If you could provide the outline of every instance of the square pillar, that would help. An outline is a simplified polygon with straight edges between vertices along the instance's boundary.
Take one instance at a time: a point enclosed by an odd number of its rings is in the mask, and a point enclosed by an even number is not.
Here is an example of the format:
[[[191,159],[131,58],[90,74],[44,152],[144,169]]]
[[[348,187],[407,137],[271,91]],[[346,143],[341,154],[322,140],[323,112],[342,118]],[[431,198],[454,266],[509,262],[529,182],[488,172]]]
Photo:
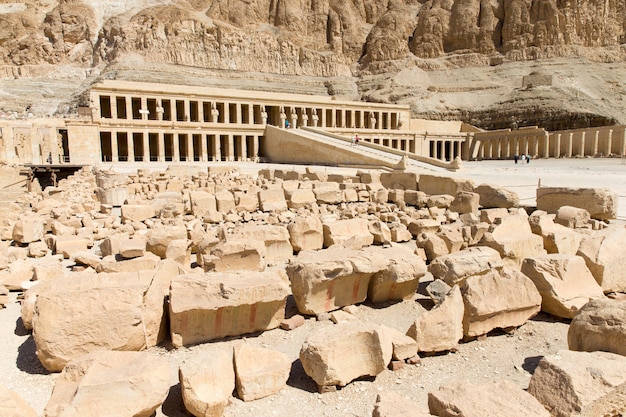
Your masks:
[[[568,136],[568,140],[567,147],[566,157],[570,158],[572,157],[573,149],[573,134],[571,131]]]
[[[212,160],[215,161],[221,161],[221,136],[219,135],[213,135],[214,139],[211,145],[212,145],[212,153],[213,155]]]
[[[165,160],[165,141],[164,132],[160,131],[159,133],[158,131],[157,149],[158,155],[158,161],[160,162],[164,162]]]
[[[209,136],[207,135],[201,135],[201,151],[200,160],[203,162],[207,162],[208,160],[207,139],[208,141]]]
[[[232,134],[228,134],[227,137],[228,142],[227,143],[227,151],[226,160],[229,161],[233,161],[235,160],[234,153],[234,137]]]
[[[134,162],[134,134],[133,132],[129,132],[128,134],[127,132],[127,142],[128,158],[128,162]]]
[[[112,162],[117,162],[119,161],[118,152],[118,132],[116,131],[112,131],[111,134],[111,152]]]
[[[118,119],[117,106],[117,97],[115,96],[111,96],[110,101],[111,118],[114,119]]]
[[[596,130],[594,136],[594,138],[592,144],[592,155],[590,156],[594,157],[597,155],[598,151],[599,134],[599,130]]]
[[[561,138],[561,133],[557,133],[556,136],[555,155],[553,155],[557,158],[561,157],[560,156]]]
[[[607,138],[606,151],[605,156],[607,156],[607,157],[611,155],[612,147],[612,143],[613,129],[609,129]]]

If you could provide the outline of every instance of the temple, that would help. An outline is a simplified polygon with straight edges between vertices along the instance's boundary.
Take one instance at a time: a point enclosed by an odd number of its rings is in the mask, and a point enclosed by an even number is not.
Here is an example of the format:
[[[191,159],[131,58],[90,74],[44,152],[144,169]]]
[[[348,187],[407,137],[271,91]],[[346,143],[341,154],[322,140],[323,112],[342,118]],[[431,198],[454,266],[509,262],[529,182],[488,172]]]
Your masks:
[[[461,160],[506,159],[522,154],[538,157],[570,157],[626,155],[626,126],[613,126],[552,132],[536,127],[490,131],[485,131],[461,122],[437,121],[411,119],[409,106],[378,103],[336,100],[332,97],[251,91],[106,80],[92,86],[89,92],[89,107],[80,107],[78,117],[64,119],[48,118],[42,119],[0,120],[0,163],[22,165],[66,164],[79,165],[97,165],[102,163],[256,161],[371,165],[379,165],[381,159],[376,157],[366,158],[359,164],[359,153],[345,143],[358,135],[363,146],[454,169],[453,162]],[[322,136],[327,139],[324,154],[315,154],[313,140]],[[311,152],[301,152],[308,142]],[[333,156],[321,161],[327,155]]]

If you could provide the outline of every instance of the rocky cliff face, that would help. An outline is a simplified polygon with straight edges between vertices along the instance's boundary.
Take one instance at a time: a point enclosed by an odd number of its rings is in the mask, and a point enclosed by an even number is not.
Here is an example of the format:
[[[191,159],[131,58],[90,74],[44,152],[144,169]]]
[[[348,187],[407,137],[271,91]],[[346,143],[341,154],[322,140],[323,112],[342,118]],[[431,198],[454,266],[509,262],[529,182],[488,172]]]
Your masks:
[[[357,84],[367,77],[386,77],[408,68],[433,71],[559,58],[583,57],[594,63],[621,62],[626,59],[626,0],[270,0],[136,0],[132,1],[76,0],[27,0],[23,3],[0,3],[0,76],[11,78],[38,75],[42,66],[51,65],[83,69],[87,78],[107,71],[132,57],[135,63],[162,64],[246,73],[352,78]],[[396,101],[413,97],[398,90],[386,95],[361,88],[360,96],[387,101]],[[460,109],[460,114],[464,113],[472,109]]]

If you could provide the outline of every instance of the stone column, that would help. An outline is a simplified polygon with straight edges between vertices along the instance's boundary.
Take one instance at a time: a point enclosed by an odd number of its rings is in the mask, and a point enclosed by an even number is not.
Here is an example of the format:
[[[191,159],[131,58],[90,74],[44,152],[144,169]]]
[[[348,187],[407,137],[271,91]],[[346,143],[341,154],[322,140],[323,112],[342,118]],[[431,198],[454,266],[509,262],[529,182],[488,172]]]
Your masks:
[[[346,123],[347,113],[348,112],[344,109],[342,109],[340,110],[341,114],[341,128],[345,128],[348,127]]]
[[[145,162],[150,162],[151,160],[149,141],[149,132],[145,131],[147,132],[142,133],[143,149],[142,161]],[[158,144],[157,142],[157,146],[158,148]]]
[[[248,123],[250,124],[254,124],[254,105],[251,103],[248,107]]]
[[[143,96],[139,99],[141,100],[140,112],[142,120],[148,120],[149,118],[149,111],[147,103],[147,98]]]
[[[214,140],[212,144],[213,161],[220,161],[222,160],[221,153],[221,135],[214,135]]]
[[[198,122],[203,123],[204,123],[204,104],[202,100],[199,100],[198,103],[197,107],[198,111]]]
[[[126,119],[130,119],[129,120],[133,119],[132,102],[132,97],[130,96],[125,96],[126,117]]]
[[[549,158],[550,157],[549,140],[549,132],[545,131],[544,134],[543,139],[544,137],[544,156],[545,158]]]
[[[626,155],[626,129],[625,127],[622,133],[622,140],[621,155],[622,157]]]
[[[228,134],[228,145],[227,156],[226,160],[229,161],[233,161],[235,160],[234,155],[234,139],[232,134]]]
[[[573,134],[571,131],[568,136],[568,140],[567,147],[566,157],[570,158],[572,157],[573,149]]]
[[[193,142],[194,136],[191,132],[186,135],[187,141],[186,145],[187,150],[187,154],[186,161],[194,161],[194,151]]]
[[[438,141],[438,159],[443,160],[445,160],[445,152],[444,141]]]
[[[561,138],[561,133],[557,133],[556,136],[555,153],[554,157],[559,158],[560,156]]]
[[[111,134],[111,146],[112,162],[117,162],[119,161],[118,146],[118,132],[116,131],[112,131]]]
[[[116,119],[118,118],[117,109],[117,97],[115,96],[111,96],[110,101],[110,105],[111,117],[112,119]]]
[[[595,131],[593,140],[592,145],[592,155],[590,156],[594,157],[597,155],[598,151],[599,134],[599,130],[596,129]]]
[[[331,120],[331,127],[336,127],[336,109],[332,109]]]
[[[162,121],[163,119],[164,109],[162,104],[162,100],[161,98],[157,98],[156,110],[157,114],[157,120]]]
[[[252,145],[252,157],[254,161],[258,160],[259,152],[259,136],[255,135],[254,134]]]
[[[165,139],[164,132],[160,131],[159,133],[158,131],[157,147],[158,161],[160,162],[164,162],[165,160]]]
[[[609,129],[607,138],[606,151],[606,155],[607,157],[611,155],[612,147],[612,143],[613,129]]]
[[[173,144],[172,142],[173,152],[173,157],[172,155],[173,162],[180,162],[180,142],[179,135],[178,133],[174,133],[172,134],[172,138]]]
[[[585,155],[585,146],[586,132],[583,131],[581,135],[581,155],[579,156],[584,157]]]
[[[240,150],[240,161],[246,161],[247,159],[247,136],[243,135],[240,136],[241,143]]]
[[[224,123],[230,123],[230,103],[224,102],[224,113],[223,117],[224,119]]]
[[[201,147],[200,145],[201,151],[201,155],[200,157],[202,162],[206,162],[208,161],[208,157],[207,142],[209,136],[202,133],[200,137],[201,141]]]
[[[127,135],[127,142],[128,158],[128,162],[134,162],[134,136],[133,132],[128,132]]]
[[[326,114],[326,110],[327,109],[323,108],[321,110],[321,115],[322,116],[318,115],[318,118],[320,121],[319,127],[325,128],[327,127]],[[317,112],[316,113],[317,115]]]

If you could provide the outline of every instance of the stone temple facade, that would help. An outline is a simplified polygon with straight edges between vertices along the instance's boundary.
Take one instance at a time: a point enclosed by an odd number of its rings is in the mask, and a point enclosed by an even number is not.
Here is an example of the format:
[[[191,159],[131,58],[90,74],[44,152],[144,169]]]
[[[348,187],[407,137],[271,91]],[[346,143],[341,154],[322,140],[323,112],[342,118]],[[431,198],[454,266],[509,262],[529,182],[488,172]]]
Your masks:
[[[106,80],[93,86],[89,92],[89,107],[79,108],[79,117],[63,119],[0,120],[0,162],[17,165],[97,165],[101,163],[156,162],[207,162],[230,161],[317,162],[302,160],[302,147],[294,147],[293,152],[300,152],[299,158],[289,158],[288,142],[279,139],[301,132],[297,139],[302,146],[309,140],[304,132],[309,130],[328,136],[329,140],[349,141],[357,135],[363,145],[444,166],[456,160],[507,159],[517,155],[538,157],[613,156],[626,154],[626,126],[613,126],[555,132],[533,127],[486,132],[461,122],[431,121],[410,118],[410,106],[337,100],[327,96],[302,95]],[[327,153],[343,155],[348,151],[344,147],[338,146]],[[322,163],[335,163],[343,158],[336,158]],[[318,146],[311,141],[310,148]]]

